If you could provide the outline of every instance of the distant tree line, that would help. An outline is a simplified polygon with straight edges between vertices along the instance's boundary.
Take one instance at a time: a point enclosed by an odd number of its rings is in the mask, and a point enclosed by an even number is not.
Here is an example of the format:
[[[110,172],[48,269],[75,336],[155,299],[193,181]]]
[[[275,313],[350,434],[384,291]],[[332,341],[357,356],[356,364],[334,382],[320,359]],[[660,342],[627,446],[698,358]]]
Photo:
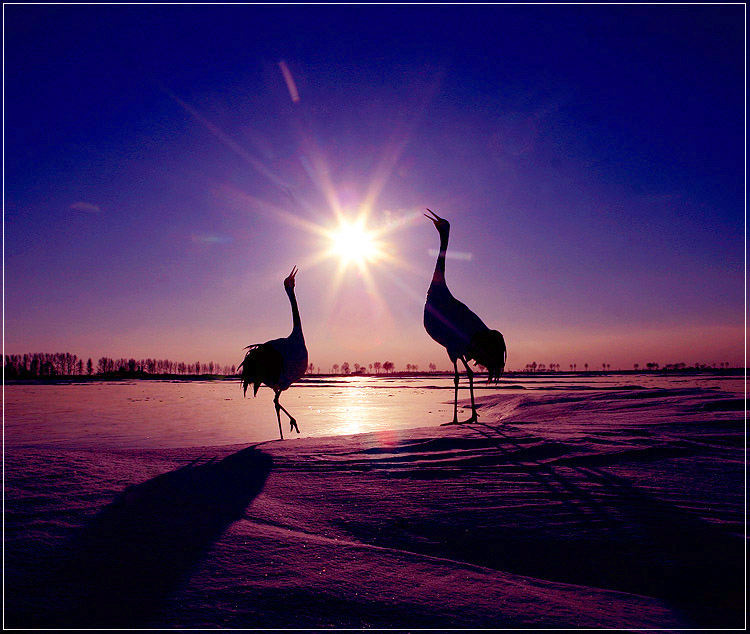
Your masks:
[[[560,363],[550,363],[548,367],[545,363],[538,363],[535,361],[531,363],[525,365],[524,371],[529,372],[546,372],[544,371],[555,372],[560,371]],[[571,372],[576,364],[571,364]]]
[[[382,362],[378,361],[369,364],[369,366],[365,364],[354,363],[352,367],[348,361],[345,361],[340,365],[336,363],[331,366],[330,374],[341,374],[345,375],[354,374],[367,374],[369,368],[369,373],[380,374],[381,370],[387,374],[392,373],[395,369],[395,364],[390,361],[386,361]]]
[[[168,359],[149,359],[118,358],[100,357],[95,365],[91,358],[86,361],[74,354],[67,353],[29,353],[21,355],[5,355],[4,369],[6,379],[57,376],[128,375],[161,375],[165,374],[178,375],[235,375],[237,366],[222,365],[212,361],[207,363],[197,361],[193,363],[175,362]]]
[[[31,353],[20,355],[5,355],[4,371],[6,379],[60,376],[99,376],[178,375],[188,376],[203,375],[218,375],[233,376],[238,372],[235,365],[222,365],[213,361],[206,363],[198,361],[191,363],[177,362],[167,359],[145,359],[100,357],[95,364],[90,357],[86,360],[68,352],[62,353]],[[377,361],[366,365],[344,361],[341,365],[333,364],[328,373],[338,375],[391,374],[397,370],[392,361]],[[662,368],[658,362],[648,362],[643,367],[650,371],[662,370],[664,371],[730,369],[730,362],[709,365],[696,362],[692,367],[683,362],[667,364]],[[524,372],[558,372],[562,369],[559,363],[548,364],[533,362],[525,365]],[[321,368],[310,363],[307,369],[308,374],[321,374]],[[419,372],[419,364],[406,363],[405,372]],[[428,363],[429,372],[433,373],[438,370],[434,363]],[[602,362],[601,371],[610,371],[610,364]],[[573,363],[568,365],[571,372],[577,372],[577,364]],[[632,370],[638,371],[642,365],[635,363]],[[583,363],[584,371],[589,372],[589,363]],[[487,369],[478,364],[476,370],[482,372]]]
[[[356,363],[352,364],[345,360],[342,364],[335,363],[328,369],[328,374],[341,375],[353,375],[372,374],[376,375],[385,374],[392,374],[398,370],[393,362],[389,361],[377,361],[367,364]],[[416,373],[420,371],[420,367],[418,364],[406,363],[404,371],[410,373]],[[431,373],[442,373],[447,371],[442,370],[438,370],[436,364],[432,362],[428,364],[428,370],[422,372]],[[477,365],[479,372],[486,370],[483,366]],[[309,372],[312,373],[313,363],[309,367]],[[319,375],[320,373],[320,366],[317,369]]]
[[[697,362],[693,365],[689,365],[683,362],[667,364],[662,367],[658,362],[647,362],[643,367],[649,371],[655,371],[661,369],[665,371],[694,370],[730,369],[729,362],[714,363],[710,365]],[[534,362],[526,364],[523,371],[528,372],[559,372],[561,367],[559,363],[552,363],[548,364]],[[608,363],[601,363],[601,372],[607,372],[611,370],[611,365]],[[568,367],[571,372],[577,372],[577,363],[571,363]],[[633,371],[638,371],[642,367],[638,362],[633,365]],[[585,362],[583,365],[585,373],[589,371],[589,364]]]
[[[679,363],[667,364],[662,368],[666,371],[695,370],[706,370],[717,369],[717,363],[710,365],[704,363],[696,362],[692,366],[680,361]],[[718,369],[729,369],[730,366],[729,362],[722,362],[718,364]]]
[[[197,361],[193,363],[177,362],[167,359],[149,358],[145,359],[101,357],[94,362],[91,358],[85,360],[74,354],[67,353],[29,353],[21,355],[5,355],[5,379],[62,376],[127,376],[150,375],[225,375],[232,376],[237,373],[237,366],[223,365],[212,361],[207,363]],[[392,374],[397,369],[392,361],[376,361],[367,365],[345,361],[341,365],[334,364],[328,373],[345,375],[356,374]],[[309,363],[307,370],[307,374],[321,374],[321,368]],[[419,364],[406,364],[406,372],[419,372]],[[429,372],[434,372],[438,369],[434,363],[429,363]]]

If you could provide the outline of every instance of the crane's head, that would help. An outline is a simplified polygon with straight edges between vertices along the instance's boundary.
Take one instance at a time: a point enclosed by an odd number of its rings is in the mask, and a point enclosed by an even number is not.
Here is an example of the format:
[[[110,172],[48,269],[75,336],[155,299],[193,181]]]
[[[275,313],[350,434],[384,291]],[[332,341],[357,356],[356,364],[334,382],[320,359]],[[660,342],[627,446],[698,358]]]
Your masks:
[[[498,381],[505,367],[507,356],[507,350],[503,335],[498,330],[486,330],[475,335],[470,342],[469,358],[473,358],[477,363],[487,368],[488,374],[488,382]]]
[[[450,227],[450,223],[446,220],[438,216],[433,212],[429,209],[427,209],[430,215],[423,214],[434,223],[438,231],[441,233],[449,231]]]
[[[295,285],[295,277],[298,271],[296,265],[292,270],[290,274],[284,281],[284,286],[286,290],[290,290],[294,289]]]

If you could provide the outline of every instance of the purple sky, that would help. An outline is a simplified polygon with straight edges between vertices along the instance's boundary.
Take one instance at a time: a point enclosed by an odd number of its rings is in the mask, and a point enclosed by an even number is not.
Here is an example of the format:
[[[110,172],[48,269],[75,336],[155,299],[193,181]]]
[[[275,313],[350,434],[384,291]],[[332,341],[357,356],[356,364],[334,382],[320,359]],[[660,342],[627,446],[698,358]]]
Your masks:
[[[633,363],[744,363],[744,5],[383,6],[5,5],[5,353],[69,351],[85,358],[132,356],[239,363],[243,346],[289,334],[292,319],[281,281],[298,264],[297,293],[311,362],[327,370],[332,364],[385,361],[449,367],[446,353],[422,329],[422,311],[439,235],[422,213],[427,206],[452,223],[446,279],[453,293],[508,340],[510,369],[533,362],[632,368]],[[337,211],[350,218],[364,211],[390,257],[339,272],[339,259],[320,257],[330,246],[319,230],[336,226]]]

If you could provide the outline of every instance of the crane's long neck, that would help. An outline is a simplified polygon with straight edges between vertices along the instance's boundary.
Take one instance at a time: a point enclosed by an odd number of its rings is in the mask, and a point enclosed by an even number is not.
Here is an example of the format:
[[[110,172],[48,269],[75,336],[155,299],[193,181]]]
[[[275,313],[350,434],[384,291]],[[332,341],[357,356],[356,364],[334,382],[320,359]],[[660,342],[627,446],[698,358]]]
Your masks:
[[[432,284],[438,284],[445,285],[445,262],[449,236],[449,231],[440,231],[440,248],[433,275]]]
[[[293,326],[292,335],[297,334],[301,335],[302,333],[301,319],[295,294],[293,288],[289,288],[291,289],[287,289],[287,294],[289,298],[292,310]]]

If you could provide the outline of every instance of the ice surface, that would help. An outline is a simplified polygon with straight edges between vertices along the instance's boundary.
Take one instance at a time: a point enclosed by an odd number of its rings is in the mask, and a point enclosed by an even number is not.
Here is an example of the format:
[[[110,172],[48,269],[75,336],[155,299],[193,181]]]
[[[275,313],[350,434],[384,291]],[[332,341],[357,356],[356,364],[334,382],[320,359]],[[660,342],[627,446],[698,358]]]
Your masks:
[[[741,377],[710,375],[671,377],[643,375],[514,379],[480,392],[480,425],[425,426],[451,418],[452,385],[444,380],[353,379],[304,385],[286,392],[288,406],[314,413],[299,418],[304,437],[249,446],[245,433],[262,428],[266,439],[278,432],[269,398],[236,399],[234,383],[146,383],[6,387],[5,506],[5,627],[165,627],[172,628],[333,627],[584,627],[637,628],[744,627],[744,386]],[[348,427],[368,433],[335,435]]]
[[[239,380],[191,381],[132,381],[48,384],[10,384],[5,389],[5,447],[51,445],[81,448],[155,448],[209,446],[273,440],[279,437],[271,390],[263,386],[256,397],[243,398]],[[282,394],[281,402],[298,419],[302,438],[404,429],[447,422],[453,417],[453,380],[449,377],[411,378],[393,377],[336,377],[325,379],[305,379]],[[587,402],[592,395],[600,397],[595,406],[602,407],[612,391],[617,411],[621,393],[632,390],[632,409],[654,405],[646,400],[658,397],[666,416],[671,416],[670,395],[691,396],[709,406],[712,395],[721,400],[727,392],[741,393],[741,377],[706,375],[689,378],[642,375],[587,376],[562,374],[558,376],[505,378],[495,385],[477,382],[476,395],[495,419],[526,417],[525,405],[547,396],[547,406],[536,411],[569,418],[578,411],[575,401]],[[464,377],[458,397],[468,406],[468,385]],[[284,437],[292,437],[282,414]],[[468,417],[468,410],[460,409],[459,416]],[[625,411],[623,417],[632,417],[633,411]]]

